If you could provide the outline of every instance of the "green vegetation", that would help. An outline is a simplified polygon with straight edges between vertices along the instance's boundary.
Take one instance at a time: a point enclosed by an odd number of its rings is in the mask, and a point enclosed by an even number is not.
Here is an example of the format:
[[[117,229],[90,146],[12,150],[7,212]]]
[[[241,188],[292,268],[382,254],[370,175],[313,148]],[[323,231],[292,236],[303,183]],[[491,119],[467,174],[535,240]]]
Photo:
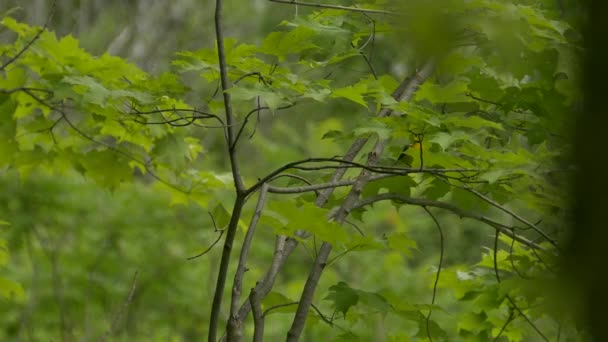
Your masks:
[[[332,341],[564,341],[585,339],[572,313],[566,314],[555,301],[557,260],[561,252],[567,213],[563,197],[569,168],[562,157],[569,152],[568,116],[579,104],[577,59],[581,52],[575,17],[566,19],[552,1],[451,0],[434,7],[423,1],[362,0],[314,7],[288,1],[270,0],[271,5],[290,9],[273,31],[250,41],[229,37],[232,9],[221,11],[222,0],[217,0],[215,47],[177,51],[160,73],[150,73],[118,56],[88,53],[73,35],[58,36],[47,26],[31,26],[8,13],[2,19],[0,54],[0,184],[4,190],[0,196],[0,310],[4,311],[0,340],[45,340],[188,341],[228,339]]]

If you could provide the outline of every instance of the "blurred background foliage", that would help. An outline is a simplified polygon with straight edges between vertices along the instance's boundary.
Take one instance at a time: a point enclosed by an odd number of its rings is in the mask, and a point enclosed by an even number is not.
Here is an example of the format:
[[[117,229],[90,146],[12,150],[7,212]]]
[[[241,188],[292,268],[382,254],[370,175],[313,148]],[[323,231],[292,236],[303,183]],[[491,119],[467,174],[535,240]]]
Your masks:
[[[38,173],[22,179],[14,171],[0,173],[0,219],[10,222],[10,226],[0,226],[0,235],[6,239],[11,261],[1,270],[2,275],[21,284],[24,294],[12,300],[0,300],[0,341],[92,341],[104,336],[123,307],[137,271],[137,288],[112,341],[195,341],[206,335],[208,316],[221,249],[220,244],[202,258],[185,260],[210,246],[218,236],[208,215],[193,204],[173,204],[169,195],[143,182],[121,186],[110,193],[79,174],[61,177]],[[213,0],[174,0],[56,0],[56,11],[49,26],[60,36],[73,34],[84,48],[97,55],[105,52],[126,58],[152,74],[169,70],[176,51],[214,47]],[[349,253],[326,269],[319,287],[320,298],[327,298],[330,286],[342,281],[360,286],[362,290],[382,292],[396,306],[430,302],[439,249],[438,237],[432,220],[421,208],[399,207],[380,202],[364,214],[365,229],[381,233],[404,232],[412,244],[410,251]],[[328,104],[304,103],[274,116],[262,116],[255,138],[240,153],[244,165],[252,166],[242,171],[246,177],[256,177],[288,161],[310,156],[331,156],[343,153],[344,146],[322,137],[329,130],[350,131],[367,112],[349,101],[333,101]],[[449,18],[438,17],[437,11],[425,1],[396,1],[385,1],[392,8],[417,14],[408,26],[392,21],[398,35],[384,35],[379,25],[372,58],[379,74],[389,73],[398,79],[417,69],[425,55],[441,53],[438,49],[449,44],[456,29],[466,27],[466,18],[448,11]],[[478,263],[483,252],[493,244],[493,232],[488,227],[439,213],[446,237],[444,282],[440,286],[438,301],[445,309],[457,304],[453,291],[461,266]],[[294,7],[257,0],[225,1],[226,35],[250,44],[259,43],[285,19],[294,18]],[[407,341],[415,338],[403,332],[420,330],[413,321],[374,310],[374,304],[350,311],[344,322],[365,341]],[[297,299],[313,258],[309,249],[299,247],[278,280],[281,295],[275,294],[275,302]],[[0,3],[0,13],[20,6],[13,16],[32,25],[43,25],[49,13],[50,0],[10,0]],[[207,134],[197,133],[203,142],[205,164],[200,167],[219,172],[228,170],[222,134]],[[253,245],[252,258],[243,289],[250,289],[272,256],[272,243]],[[278,311],[267,318],[266,335],[269,341],[282,340],[294,310],[286,309],[287,316]],[[348,82],[369,74],[363,58],[337,64],[332,72]],[[303,340],[316,342],[341,333],[319,319],[310,318]],[[566,1],[545,1],[548,10],[578,26],[580,9]],[[203,95],[189,99],[193,103],[203,103],[215,90],[215,85],[198,81],[198,75],[184,74],[194,93]],[[445,312],[435,312],[446,324],[442,329],[449,331],[463,325]],[[492,47],[504,54],[518,52],[517,42],[498,40],[506,45]],[[273,231],[260,231],[255,240],[273,241]],[[321,311],[331,314],[330,303],[322,300]],[[490,337],[472,333],[471,340],[485,341]],[[508,35],[519,28],[510,27],[497,35]],[[299,15],[313,11],[300,6]],[[447,0],[442,6],[456,6],[456,2]],[[513,73],[514,64],[503,65]],[[243,240],[242,230],[235,245]]]

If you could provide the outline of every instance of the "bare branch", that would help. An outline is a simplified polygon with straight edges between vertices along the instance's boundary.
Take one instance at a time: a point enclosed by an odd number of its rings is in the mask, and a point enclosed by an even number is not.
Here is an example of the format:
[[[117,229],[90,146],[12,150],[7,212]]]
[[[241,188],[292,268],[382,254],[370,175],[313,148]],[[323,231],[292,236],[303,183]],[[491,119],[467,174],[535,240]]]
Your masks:
[[[323,242],[321,246],[303,290],[297,310],[287,337],[287,341],[298,341],[304,327],[307,316],[313,299],[314,293],[321,275],[326,265],[332,246],[327,242]],[[362,190],[371,175],[372,170],[377,163],[388,141],[387,139],[380,139],[376,143],[372,151],[368,154],[367,165],[361,172],[346,198],[337,212],[333,215],[333,219],[338,223],[342,224],[358,201]],[[413,78],[398,88],[396,96],[398,100],[409,100],[419,85],[427,79],[432,73],[435,67],[435,62],[432,58],[425,65]],[[386,108],[386,115],[390,115],[391,111]]]
[[[259,119],[259,115],[261,111],[270,109],[270,107],[264,106],[260,107],[258,106],[246,114],[244,119],[241,124],[240,122],[240,127],[236,135],[232,144],[232,148],[235,148],[247,124],[249,120],[252,115],[257,113]],[[276,108],[278,110],[280,110],[290,108],[296,105],[296,103],[292,103],[287,105]]]
[[[261,309],[260,299],[257,292],[255,288],[252,288],[249,298],[253,313],[254,327],[254,331],[253,342],[259,342],[263,341],[264,331],[264,314]]]
[[[337,169],[329,183],[338,182],[346,171],[347,169],[358,168],[375,173],[395,175],[405,175],[413,173],[425,173],[441,175],[448,173],[461,173],[466,172],[479,173],[477,169],[456,168],[452,169],[432,168],[408,168],[380,165],[368,165],[350,161],[350,157],[346,156],[341,159],[336,157],[328,158],[309,158],[289,163],[271,172],[266,176],[258,180],[258,182],[246,190],[246,195],[255,191],[264,183],[268,182],[285,171],[292,169],[304,170],[305,171],[329,169]],[[323,206],[333,191],[332,187],[326,189],[327,194],[321,193],[321,199],[317,199],[314,203],[318,206]],[[308,163],[338,163],[338,165],[301,166]]]
[[[332,183],[312,184],[314,185],[291,187],[285,187],[269,186],[268,192],[272,193],[285,194],[292,194],[316,191],[325,189],[349,186],[353,185],[356,181],[356,179],[349,179],[345,180],[342,180]],[[369,182],[397,176],[390,174],[379,174],[381,175],[376,175],[370,178]]]
[[[262,280],[256,283],[255,290],[261,300],[270,292],[281,268],[282,268],[288,257],[293,251],[297,245],[297,241],[295,239],[284,236],[277,236],[276,238],[274,254],[269,268]],[[245,301],[241,306],[238,313],[239,319],[244,320],[250,311],[251,309],[251,305],[250,301]],[[224,341],[224,336],[220,341]]]
[[[227,73],[227,65],[225,53],[224,40],[222,28],[222,20],[223,0],[216,0],[215,17],[214,17],[220,74],[221,84],[223,93],[226,124],[225,132],[227,148],[229,156],[236,196],[233,209],[228,227],[217,278],[210,316],[208,339],[209,342],[215,342],[217,338],[217,330],[222,301],[228,270],[232,248],[241,213],[247,197],[246,189],[240,173],[236,151],[234,129],[234,117],[231,104],[231,97],[229,92],[230,86]]]
[[[234,116],[232,110],[231,96],[228,91],[231,87],[228,77],[227,65],[225,51],[222,23],[223,0],[216,0],[216,5],[214,21],[215,21],[216,38],[221,84],[223,95],[226,120],[226,131],[227,143],[234,183],[237,193],[246,190],[242,179],[240,173],[234,144],[235,138],[233,126],[234,122]]]
[[[441,272],[443,265],[444,255],[445,251],[444,246],[444,236],[442,228],[434,214],[426,207],[422,208],[430,215],[436,226],[438,230],[440,238],[440,254],[438,267],[434,284],[433,289],[431,304],[429,311],[426,317],[426,328],[427,336],[431,342],[433,341],[430,330],[430,320],[432,313],[432,308],[435,303],[437,290]]]
[[[288,164],[272,172],[252,186],[246,191],[249,193],[256,191],[261,185],[275,178],[283,172],[293,167],[304,163],[313,162],[339,162],[346,167],[336,169],[331,179],[327,184],[333,184],[339,182],[348,168],[357,167],[367,167],[366,165],[352,162],[369,138],[358,138],[351,146],[346,154],[342,159],[332,158],[312,158]],[[258,282],[255,289],[261,297],[259,298],[264,298],[271,290],[278,274],[288,258],[297,246],[298,242],[296,239],[283,236],[277,236],[275,250],[271,264],[262,281]],[[404,94],[412,92],[409,89],[414,89],[418,86],[411,83],[418,82],[422,79],[414,76],[414,80],[406,78],[391,95],[397,100],[401,100],[405,99]],[[336,187],[330,186],[321,190],[315,202],[316,205],[320,207],[324,206]],[[250,301],[244,302],[239,311],[239,318],[244,319],[251,309]],[[410,169],[408,170],[395,168],[391,171],[389,166],[386,171],[404,175],[410,172],[422,172],[418,169]],[[391,115],[392,110],[388,108],[383,108],[377,115],[381,117]],[[296,231],[296,238],[303,238],[307,236],[306,231]],[[277,187],[269,187],[269,192],[273,189],[280,191],[285,190]],[[309,191],[316,191],[312,188],[303,188],[300,190]],[[434,170],[440,172],[449,172],[445,170]],[[465,172],[472,170],[461,170]]]
[[[243,243],[241,249],[238,265],[235,273],[232,290],[232,298],[230,315],[227,327],[227,332],[229,341],[238,341],[242,339],[242,321],[238,316],[242,287],[242,283],[246,267],[246,262],[248,257],[249,251],[257,225],[262,213],[268,190],[268,185],[264,184],[261,189],[257,204]],[[252,293],[258,293],[253,290],[252,289]]]
[[[354,209],[360,208],[376,202],[387,200],[391,200],[412,205],[427,207],[435,207],[450,211],[462,218],[470,218],[482,222],[491,226],[501,233],[505,234],[515,240],[529,247],[536,249],[544,250],[544,248],[529,240],[516,234],[513,230],[513,228],[500,223],[481,215],[471,212],[466,211],[456,206],[449,203],[438,201],[418,198],[414,198],[394,193],[385,193],[364,199],[358,202],[353,208]]]
[[[298,341],[304,326],[312,300],[316,286],[325,267],[328,258],[332,248],[331,243],[323,242],[308,277],[298,305],[298,309],[292,323],[292,325],[288,333],[286,341],[289,342],[294,342]]]
[[[135,106],[130,105],[131,112],[127,115],[144,116],[148,115],[168,113],[178,114],[182,112],[196,114],[188,117],[182,116],[176,119],[167,119],[163,116],[164,121],[156,122],[139,121],[135,119],[133,120],[139,123],[146,124],[150,124],[171,123],[175,121],[182,120],[212,119],[218,120],[219,124],[220,125],[212,127],[222,128],[226,129],[228,125],[218,116],[214,114],[195,109],[183,108],[176,108],[162,109],[158,108],[154,110],[146,111],[141,111],[134,107]]]
[[[204,255],[210,251],[220,240],[226,230],[221,230],[220,233],[217,238],[207,249],[200,253],[191,257],[189,257],[185,260],[192,260],[200,257]]]
[[[138,275],[138,271],[135,271],[130,291],[127,298],[123,304],[121,308],[117,314],[111,326],[105,334],[101,337],[100,337],[99,341],[104,341],[108,339],[116,330],[116,328],[122,317],[125,312],[132,301],[136,288],[137,279]]]
[[[515,302],[511,296],[507,293],[505,297],[509,302],[512,308],[517,311],[520,316],[524,318],[524,319],[537,333],[544,341],[549,342],[549,340],[536,325],[522,310]],[[498,249],[499,231],[497,231],[495,236],[494,243],[494,247],[493,251],[494,251],[493,259],[495,276],[498,283],[501,283],[501,280],[498,267],[498,256],[497,258]]]
[[[343,163],[352,162],[370,138],[357,138],[343,157]],[[413,81],[409,78],[405,78],[397,88],[393,91],[392,96],[396,101],[400,101],[406,98],[411,89],[418,87],[409,85]],[[319,194],[315,202],[316,205],[321,207],[324,206],[333,192],[333,189],[329,188]],[[332,183],[341,180],[347,169],[337,169],[329,182]],[[377,117],[385,117],[389,116],[393,113],[392,109],[385,107],[378,113]]]
[[[246,199],[242,194],[237,194],[234,204],[229,224],[228,224],[226,237],[224,243],[218,274],[218,278],[216,282],[216,287],[212,304],[211,315],[209,326],[209,330],[208,341],[216,342],[217,326],[219,322],[219,315],[221,308],[221,304],[226,281],[232,248],[242,210]]]
[[[349,7],[336,5],[313,3],[304,2],[300,2],[293,0],[269,0],[269,1],[277,3],[287,4],[299,6],[303,6],[321,8],[334,9],[347,11],[354,12],[358,12],[372,14],[397,15],[397,13],[388,11],[380,10],[367,9],[355,7]]]
[[[482,194],[478,191],[469,187],[461,187],[464,189],[472,193],[476,196],[495,207],[500,210],[508,214],[512,217],[531,228],[539,234],[555,247],[558,247],[557,243],[542,230],[538,226],[527,220],[511,210],[502,205],[501,205],[488,197]]]

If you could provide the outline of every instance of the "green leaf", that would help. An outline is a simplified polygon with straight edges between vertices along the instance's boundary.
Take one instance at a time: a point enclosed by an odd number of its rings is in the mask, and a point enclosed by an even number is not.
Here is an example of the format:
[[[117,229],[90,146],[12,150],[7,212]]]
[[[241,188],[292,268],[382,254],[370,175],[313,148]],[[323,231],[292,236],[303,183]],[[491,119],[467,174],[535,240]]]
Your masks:
[[[19,34],[19,36],[23,36],[28,33],[33,31],[32,30],[33,28],[28,25],[24,23],[20,23],[12,17],[7,16],[3,18],[0,22],[2,25]]]
[[[0,239],[0,266],[3,266],[7,264],[9,257],[8,253],[8,249],[7,245],[6,240],[2,239]]]
[[[477,130],[484,128],[492,128],[500,130],[504,130],[502,124],[485,119],[475,115],[471,116],[462,114],[453,113],[446,117],[442,122],[447,125],[452,125],[456,127],[461,127],[473,129]]]
[[[327,241],[333,245],[340,243],[348,243],[349,236],[342,226],[332,221],[327,221],[327,209],[317,207],[313,203],[307,202],[298,203],[294,200],[286,200],[270,202],[264,216],[268,216],[272,220],[260,220],[271,225],[278,233],[286,235],[293,236],[297,230],[305,230],[314,234],[323,241]]]
[[[370,308],[372,312],[376,312],[382,314],[383,316],[390,312],[393,308],[391,304],[387,300],[387,299],[380,294],[375,292],[371,292],[360,290],[356,290],[359,296],[358,305],[365,307]]]
[[[25,297],[25,291],[21,285],[11,280],[5,278],[0,276],[0,297],[3,297],[7,299],[19,300],[23,300]]]
[[[388,236],[387,237],[388,246],[390,249],[398,251],[409,257],[413,256],[412,255],[412,250],[417,248],[416,242],[410,238],[407,234],[403,233],[396,233]]]
[[[469,313],[462,314],[460,319],[459,317],[458,330],[464,330],[469,332],[478,333],[486,330],[492,327],[487,322],[487,317],[484,312],[478,313],[469,312]]]
[[[459,188],[454,188],[451,193],[452,199],[461,209],[468,210],[474,210],[479,213],[483,213],[488,208],[488,204],[469,191]]]
[[[167,135],[156,142],[152,151],[156,158],[156,162],[168,165],[175,170],[180,170],[186,167],[188,161],[192,156],[192,140],[188,141],[183,137],[175,135]]]
[[[491,184],[495,183],[496,181],[500,179],[504,176],[510,175],[512,173],[510,170],[504,169],[500,169],[496,170],[492,170],[487,172],[482,173],[479,177],[482,180],[486,180]]]
[[[443,86],[428,82],[424,83],[416,93],[415,97],[417,101],[427,100],[433,103],[465,102],[471,101],[471,99],[467,96],[469,80],[464,78],[460,78],[449,83]]]
[[[331,301],[334,308],[345,316],[348,311],[351,307],[356,305],[359,300],[359,296],[358,292],[350,287],[344,282],[337,283],[339,284],[333,285],[329,288],[329,294],[323,299]]]
[[[331,139],[333,140],[343,138],[344,134],[342,131],[336,130],[331,130],[323,134],[322,139]]]
[[[251,100],[259,96],[264,103],[273,111],[280,106],[289,104],[287,97],[276,90],[267,86],[257,83],[252,85],[231,87],[228,91],[231,95],[233,100],[240,101]]]
[[[277,56],[280,62],[284,61],[287,56],[291,54],[297,54],[303,51],[316,48],[316,45],[312,43],[312,37],[314,37],[316,33],[312,30],[303,26],[300,26],[290,31],[284,32],[272,32],[265,38],[260,49],[263,53]]]
[[[335,98],[344,98],[361,105],[367,108],[367,103],[363,96],[367,91],[367,86],[364,82],[360,82],[354,85],[341,88],[337,88],[332,90],[331,96]]]
[[[381,122],[375,120],[371,120],[364,124],[359,125],[354,131],[355,136],[359,137],[363,137],[376,136],[380,139],[388,139],[391,135],[392,129],[387,126]]]
[[[87,76],[67,76],[62,79],[62,82],[72,85],[82,87],[75,87],[76,91],[81,94],[84,94],[83,101],[95,104],[101,107],[106,107],[106,99],[111,95],[111,91],[106,88],[95,80],[94,78]]]
[[[222,204],[218,204],[211,212],[211,214],[216,225],[217,230],[218,229],[224,229],[228,224],[230,220],[231,215],[230,214]]]
[[[91,151],[87,153],[88,154],[79,160],[85,170],[85,174],[99,184],[114,190],[121,183],[129,179],[133,176],[133,172],[124,157],[118,155],[115,151],[103,150],[101,151]]]
[[[451,191],[452,187],[444,181],[437,179],[433,179],[430,186],[424,190],[423,194],[424,194],[426,198],[433,200],[439,200]]]

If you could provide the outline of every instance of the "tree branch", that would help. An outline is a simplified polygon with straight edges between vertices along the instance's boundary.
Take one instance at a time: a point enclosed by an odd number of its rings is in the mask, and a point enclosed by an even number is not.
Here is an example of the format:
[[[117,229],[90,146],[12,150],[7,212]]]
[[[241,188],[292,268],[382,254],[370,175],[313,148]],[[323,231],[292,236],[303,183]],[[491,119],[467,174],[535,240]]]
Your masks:
[[[217,335],[217,329],[222,299],[224,291],[232,247],[242,209],[247,197],[246,189],[240,174],[238,160],[236,154],[236,146],[233,145],[235,139],[234,132],[234,118],[232,110],[230,93],[228,92],[230,85],[228,80],[226,60],[222,27],[222,20],[223,0],[216,0],[215,17],[214,16],[221,84],[223,93],[226,121],[225,133],[227,146],[236,194],[235,202],[227,232],[221,259],[211,311],[210,318],[208,338],[208,342],[215,342]]]
[[[407,204],[425,207],[435,207],[450,211],[462,218],[470,218],[482,222],[491,226],[501,233],[505,234],[517,241],[529,247],[536,249],[545,250],[541,246],[514,233],[513,228],[500,223],[481,215],[471,212],[466,211],[456,206],[449,203],[438,201],[418,198],[414,198],[394,193],[385,193],[364,199],[358,202],[353,208],[354,209],[360,208],[376,202],[387,200],[392,200]]]
[[[228,341],[240,341],[242,338],[242,320],[239,318],[238,313],[239,308],[244,274],[246,270],[246,263],[249,251],[257,225],[262,213],[268,190],[268,185],[264,184],[261,189],[257,204],[242,246],[237,269],[235,273],[232,291],[232,297],[230,315],[227,327]],[[253,290],[252,289],[252,293],[258,293]]]
[[[292,342],[298,341],[304,327],[307,316],[314,297],[314,293],[321,275],[326,265],[332,246],[327,242],[323,242],[321,246],[303,290],[295,316],[287,336],[287,341]],[[376,143],[372,151],[368,154],[367,165],[361,172],[346,198],[338,210],[333,216],[334,221],[342,224],[358,201],[362,190],[371,175],[370,167],[373,168],[377,163],[384,150],[385,145],[388,143],[388,139],[380,139]],[[435,67],[435,63],[434,59],[430,59],[420,71],[410,80],[406,84],[402,84],[398,89],[401,93],[396,95],[398,100],[409,100],[420,84],[424,82],[432,73]],[[386,115],[390,115],[391,111],[386,108]]]
[[[329,189],[333,189],[339,187],[352,186],[356,181],[356,179],[349,179],[345,180],[341,180],[336,182],[330,183],[314,184],[305,186],[289,187],[285,187],[269,186],[268,192],[272,193],[283,194],[294,194],[308,192],[315,192],[319,190]],[[398,175],[386,174],[379,174],[381,175],[376,175],[370,178],[369,182],[397,176]]]
[[[234,140],[235,140],[233,124],[234,124],[234,116],[232,111],[231,96],[228,91],[231,87],[228,78],[227,64],[226,60],[222,24],[222,20],[223,0],[216,0],[215,18],[216,41],[217,43],[221,85],[223,94],[226,120],[226,130],[227,144],[230,160],[234,183],[237,193],[245,191],[245,187],[239,171],[238,161],[236,157],[236,146],[234,146]]]
[[[213,301],[210,318],[208,341],[216,342],[217,328],[219,319],[219,315],[221,308],[221,304],[227,276],[230,259],[230,256],[240,217],[246,198],[242,195],[238,194],[235,200],[233,209],[228,227],[221,258]]]
[[[288,342],[293,342],[298,341],[305,324],[309,309],[312,304],[312,300],[316,286],[325,267],[328,258],[332,248],[331,243],[323,242],[308,277],[299,302],[298,307],[286,340]]]
[[[134,275],[130,291],[127,298],[118,312],[113,322],[107,332],[101,337],[100,337],[99,341],[104,341],[108,339],[115,331],[117,326],[121,319],[128,306],[129,306],[133,299],[134,293],[135,293],[138,274],[137,270]]]
[[[257,190],[262,184],[270,181],[285,171],[292,169],[304,170],[308,171],[312,170],[337,169],[329,183],[338,182],[345,173],[347,169],[358,168],[376,173],[395,175],[406,175],[412,173],[420,173],[441,174],[457,172],[459,173],[468,172],[478,173],[480,171],[476,169],[454,168],[456,169],[428,168],[408,168],[380,165],[368,165],[351,161],[348,155],[341,159],[336,157],[328,158],[309,158],[293,162],[286,164],[271,172],[245,191],[247,195]],[[333,190],[326,189],[327,194],[320,194],[315,204],[321,206],[325,204]],[[310,163],[338,163],[338,165],[325,165],[309,167],[300,165]]]
[[[397,13],[392,12],[388,11],[380,10],[367,9],[355,7],[349,7],[336,5],[313,3],[304,2],[300,2],[293,0],[269,0],[269,1],[277,3],[294,5],[299,6],[315,7],[320,8],[334,9],[354,12],[358,12],[372,14],[397,15]]]
[[[461,187],[464,189],[472,193],[476,196],[500,210],[506,213],[517,220],[531,228],[539,234],[555,247],[558,247],[557,243],[542,230],[537,226],[506,207],[498,203],[474,189],[467,187]]]
[[[357,138],[342,159],[332,158],[311,158],[287,164],[264,177],[248,189],[247,193],[255,192],[263,184],[271,180],[283,172],[301,164],[312,162],[340,162],[343,167],[336,170],[328,183],[328,187],[320,186],[320,191],[315,203],[319,207],[324,206],[335,189],[334,184],[339,184],[343,186],[340,181],[348,168],[358,167],[365,168],[366,165],[352,162],[369,138]],[[277,276],[287,259],[295,249],[298,243],[296,239],[283,236],[276,236],[275,250],[271,264],[263,279],[256,284],[255,290],[262,300],[271,291]],[[407,94],[412,94],[419,84],[413,84],[425,80],[418,77],[404,79],[400,85],[393,91],[392,96],[399,101],[405,99]],[[378,179],[395,175],[405,175],[411,172],[450,172],[442,169],[429,170],[409,169],[386,167],[387,175],[377,175]],[[238,316],[242,321],[251,309],[251,301],[245,301],[241,306]],[[378,113],[378,117],[390,116],[393,111],[388,108],[384,108]],[[292,193],[288,189],[269,186],[269,192],[275,190],[279,193]],[[297,231],[295,237],[302,238],[307,236],[306,231]],[[298,190],[313,191],[317,190],[314,185],[309,188],[303,186]],[[357,180],[348,180],[346,186],[353,184]],[[466,172],[471,170],[461,170]]]
[[[295,239],[280,235],[276,237],[274,254],[269,268],[261,281],[256,283],[255,290],[261,301],[271,290],[281,268],[282,268],[288,257],[293,251],[297,245],[297,241]],[[239,309],[238,316],[240,320],[244,320],[251,310],[251,300],[244,302]],[[223,336],[220,341],[224,341],[226,336]]]
[[[253,288],[250,293],[249,300],[253,313],[254,327],[254,331],[253,342],[262,342],[264,334],[264,315],[261,309],[260,300],[259,296],[255,288]]]

